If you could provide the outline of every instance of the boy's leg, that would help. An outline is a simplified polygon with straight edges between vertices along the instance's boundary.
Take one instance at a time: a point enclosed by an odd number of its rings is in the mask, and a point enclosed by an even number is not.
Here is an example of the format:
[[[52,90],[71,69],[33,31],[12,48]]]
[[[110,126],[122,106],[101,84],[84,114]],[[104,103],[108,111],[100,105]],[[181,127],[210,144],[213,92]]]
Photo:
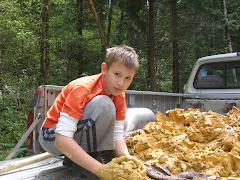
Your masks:
[[[74,135],[75,141],[79,143],[82,148],[87,152],[94,158],[102,163],[106,163],[110,161],[113,157],[113,151],[106,151],[107,155],[101,151],[108,150],[113,150],[114,148],[113,138],[114,130],[114,124],[116,111],[115,106],[111,99],[108,96],[100,95],[95,97],[89,102],[88,102],[84,108],[83,115],[82,119],[79,122],[77,126],[77,131]],[[95,175],[73,163],[72,168],[72,173],[75,175],[88,177],[86,178],[90,180],[95,179],[99,179]]]
[[[52,154],[58,155],[62,155],[63,153],[59,150],[56,148],[55,143],[55,138],[56,132],[55,134],[56,125],[54,125],[54,126],[50,128],[46,128],[42,127],[40,128],[39,137],[39,141],[44,150]]]
[[[75,133],[74,138],[86,152],[96,152],[106,150],[110,150],[114,149],[113,137],[114,129],[114,124],[116,113],[115,106],[111,99],[108,96],[101,95],[94,97],[91,101],[87,103],[84,109],[82,118],[79,122],[77,128],[77,132]],[[39,137],[39,141],[43,148],[50,153],[60,155],[63,153],[57,149],[55,145],[55,133],[56,125],[51,128],[45,128],[41,127]]]
[[[84,108],[83,115],[82,119],[79,122],[77,127],[77,131],[74,136],[74,138],[86,152],[97,152],[105,150],[113,150],[114,148],[113,138],[114,130],[114,123],[116,115],[116,111],[115,106],[111,99],[107,96],[103,95],[100,95],[95,97],[89,102],[88,102]]]

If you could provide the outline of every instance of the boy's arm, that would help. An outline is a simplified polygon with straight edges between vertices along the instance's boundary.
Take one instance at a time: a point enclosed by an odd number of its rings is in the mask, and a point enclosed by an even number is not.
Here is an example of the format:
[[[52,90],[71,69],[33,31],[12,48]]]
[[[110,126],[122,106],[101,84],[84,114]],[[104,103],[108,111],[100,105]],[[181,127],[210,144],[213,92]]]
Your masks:
[[[81,147],[73,138],[75,131],[76,133],[77,127],[78,119],[71,116],[66,113],[62,112],[61,111],[59,120],[55,130],[56,134],[55,144],[58,149],[70,159],[82,167],[94,173],[102,164],[93,158],[81,148]]]
[[[130,156],[130,155],[127,148],[126,144],[124,140],[124,121],[122,120],[116,120],[114,124],[114,136],[115,148],[114,152],[116,156],[120,156],[124,154],[128,156]]]
[[[120,156],[124,154],[127,156],[131,156],[130,155],[129,153],[125,142],[124,139],[119,139],[121,140],[116,140],[115,143],[115,148],[114,152],[116,156]]]
[[[93,173],[97,173],[96,172],[102,165],[101,163],[93,158],[80,147],[79,145],[73,138],[69,137],[56,133],[56,140],[55,138],[56,147],[65,155],[74,162],[80,166],[88,170]]]

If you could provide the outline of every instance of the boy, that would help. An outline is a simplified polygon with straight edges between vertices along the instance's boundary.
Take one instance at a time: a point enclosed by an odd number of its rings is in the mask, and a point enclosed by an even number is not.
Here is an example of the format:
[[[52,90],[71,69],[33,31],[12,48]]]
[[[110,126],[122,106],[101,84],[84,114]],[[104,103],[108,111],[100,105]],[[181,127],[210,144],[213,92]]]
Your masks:
[[[63,88],[62,92],[58,96],[49,111],[40,131],[40,142],[43,148],[47,151],[54,154],[59,155],[63,154],[80,166],[95,174],[101,178],[100,170],[107,169],[107,165],[104,165],[90,156],[88,153],[114,149],[115,154],[119,156],[123,154],[129,155],[123,136],[124,136],[124,127],[123,129],[126,109],[125,96],[124,92],[130,85],[138,69],[138,56],[133,48],[124,45],[120,45],[115,47],[107,49],[105,62],[101,63],[101,73],[96,75],[80,78],[73,81]]]

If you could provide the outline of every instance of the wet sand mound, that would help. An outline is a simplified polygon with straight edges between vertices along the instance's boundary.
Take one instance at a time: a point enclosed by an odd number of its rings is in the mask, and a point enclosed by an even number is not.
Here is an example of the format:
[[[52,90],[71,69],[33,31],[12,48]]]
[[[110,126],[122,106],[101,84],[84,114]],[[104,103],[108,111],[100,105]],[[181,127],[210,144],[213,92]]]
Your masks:
[[[155,121],[149,123],[143,128],[132,133],[130,137],[126,138],[126,141],[130,154],[142,160],[144,164],[167,167],[171,172],[175,174],[183,172],[193,172],[205,174],[210,176],[231,177],[240,177],[240,110],[234,106],[231,111],[225,115],[222,115],[211,111],[207,112],[202,112],[198,109],[189,109],[185,111],[177,108],[172,110],[167,111],[165,116],[160,112],[157,113]]]

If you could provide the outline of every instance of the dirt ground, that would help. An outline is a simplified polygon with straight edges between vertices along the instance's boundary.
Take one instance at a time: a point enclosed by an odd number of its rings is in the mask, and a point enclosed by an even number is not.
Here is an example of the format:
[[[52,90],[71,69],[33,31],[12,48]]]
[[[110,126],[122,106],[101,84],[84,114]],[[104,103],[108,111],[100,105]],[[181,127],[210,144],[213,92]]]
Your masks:
[[[130,154],[142,160],[143,163],[149,165],[154,165],[158,167],[167,167],[171,173],[175,174],[183,172],[193,172],[205,174],[210,176],[225,177],[240,177],[240,108],[233,107],[231,111],[224,115],[219,114],[211,111],[207,112],[202,112],[198,109],[189,109],[185,111],[177,108],[172,110],[167,111],[165,116],[160,112],[157,113],[155,121],[149,123],[142,129],[136,131],[126,138],[126,141]]]

